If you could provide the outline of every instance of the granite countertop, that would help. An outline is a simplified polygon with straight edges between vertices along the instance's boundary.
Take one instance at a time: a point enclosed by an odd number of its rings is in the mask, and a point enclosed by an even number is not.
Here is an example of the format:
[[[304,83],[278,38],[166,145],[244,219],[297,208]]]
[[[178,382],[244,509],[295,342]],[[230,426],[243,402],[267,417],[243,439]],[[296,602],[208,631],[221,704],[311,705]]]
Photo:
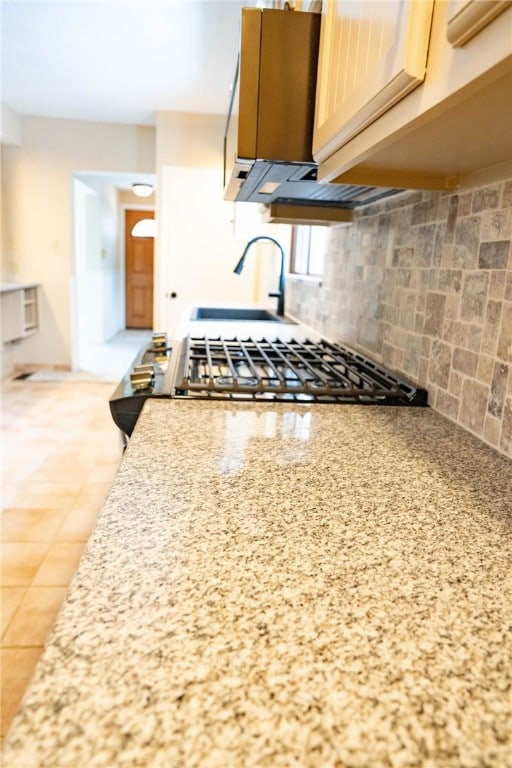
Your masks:
[[[512,765],[511,716],[512,645],[511,570],[512,463],[430,409],[337,405],[306,405],[148,400],[51,636],[5,744],[3,768],[119,768],[126,765],[153,768],[380,768],[386,766],[438,768],[501,768]]]

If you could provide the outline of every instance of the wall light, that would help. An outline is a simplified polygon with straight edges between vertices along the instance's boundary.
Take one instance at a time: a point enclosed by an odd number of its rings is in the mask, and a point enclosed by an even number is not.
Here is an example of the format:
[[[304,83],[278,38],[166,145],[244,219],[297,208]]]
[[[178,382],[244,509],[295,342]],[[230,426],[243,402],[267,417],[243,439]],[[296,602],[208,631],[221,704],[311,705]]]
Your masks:
[[[149,197],[153,192],[153,188],[151,185],[143,183],[133,183],[132,186],[132,190],[135,195],[141,197]]]

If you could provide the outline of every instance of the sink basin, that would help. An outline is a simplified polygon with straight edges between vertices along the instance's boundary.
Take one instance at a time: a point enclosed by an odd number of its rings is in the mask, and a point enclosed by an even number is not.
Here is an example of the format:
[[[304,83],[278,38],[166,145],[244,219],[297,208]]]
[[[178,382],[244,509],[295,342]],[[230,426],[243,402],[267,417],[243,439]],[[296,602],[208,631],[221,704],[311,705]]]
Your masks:
[[[275,314],[264,309],[252,308],[233,308],[211,307],[197,307],[192,310],[191,316],[191,320],[229,321],[270,322],[278,322],[282,323],[295,324],[292,320]]]

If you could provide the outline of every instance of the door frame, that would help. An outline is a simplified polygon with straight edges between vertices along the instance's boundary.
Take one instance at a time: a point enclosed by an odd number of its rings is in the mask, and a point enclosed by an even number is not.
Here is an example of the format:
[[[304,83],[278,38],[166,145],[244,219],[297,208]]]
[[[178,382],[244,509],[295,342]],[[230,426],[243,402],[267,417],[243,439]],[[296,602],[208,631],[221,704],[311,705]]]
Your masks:
[[[79,287],[85,261],[84,245],[81,228],[84,224],[86,215],[85,210],[86,198],[98,195],[97,191],[87,185],[85,181],[73,174],[71,178],[72,200],[72,264],[70,302],[71,371],[79,370],[84,340],[80,326],[82,303]]]

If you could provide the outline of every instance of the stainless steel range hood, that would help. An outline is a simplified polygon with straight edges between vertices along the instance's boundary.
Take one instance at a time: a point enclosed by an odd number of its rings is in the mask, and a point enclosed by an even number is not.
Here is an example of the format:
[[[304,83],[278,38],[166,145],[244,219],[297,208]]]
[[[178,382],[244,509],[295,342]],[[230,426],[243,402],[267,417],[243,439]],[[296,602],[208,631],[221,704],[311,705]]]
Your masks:
[[[312,157],[312,139],[321,15],[317,13],[272,9],[242,8],[241,45],[224,139],[224,199],[270,205],[278,202],[290,206],[306,203],[325,209],[325,218],[336,208],[351,209],[400,191],[388,188],[322,183],[317,183],[317,166]]]

